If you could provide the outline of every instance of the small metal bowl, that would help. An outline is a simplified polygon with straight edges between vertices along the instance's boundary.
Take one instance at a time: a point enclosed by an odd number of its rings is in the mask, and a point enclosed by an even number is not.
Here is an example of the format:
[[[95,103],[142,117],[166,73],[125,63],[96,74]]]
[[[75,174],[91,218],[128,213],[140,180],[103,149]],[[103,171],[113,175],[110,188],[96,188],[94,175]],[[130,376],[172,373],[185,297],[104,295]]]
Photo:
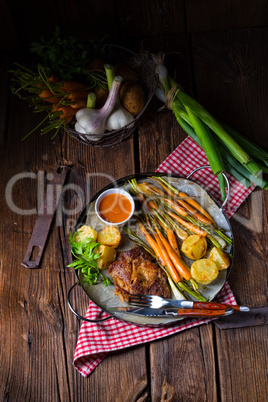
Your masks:
[[[134,121],[120,129],[106,132],[103,134],[93,134],[90,139],[90,135],[78,133],[75,129],[75,118],[66,126],[66,132],[83,144],[94,147],[106,147],[118,144],[129,137],[134,133],[142,116],[147,108],[155,92],[157,84],[157,79],[155,75],[151,75],[149,68],[139,56],[126,48],[115,45],[106,45],[106,58],[110,64],[115,65],[128,62],[131,64],[133,60],[138,60],[140,65],[138,75],[139,81],[144,90],[146,102],[142,110],[134,119]]]

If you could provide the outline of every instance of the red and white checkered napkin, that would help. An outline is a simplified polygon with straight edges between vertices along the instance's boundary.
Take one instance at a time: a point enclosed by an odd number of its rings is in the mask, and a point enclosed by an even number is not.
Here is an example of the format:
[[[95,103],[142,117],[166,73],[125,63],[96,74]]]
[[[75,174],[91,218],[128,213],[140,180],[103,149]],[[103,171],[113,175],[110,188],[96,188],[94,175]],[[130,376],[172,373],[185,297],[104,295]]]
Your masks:
[[[118,350],[165,337],[201,324],[208,323],[212,319],[186,319],[171,327],[153,328],[141,327],[114,319],[110,319],[99,323],[91,323],[84,321],[81,327],[75,352],[73,365],[84,377],[88,376],[105,357],[109,352]],[[180,145],[160,166],[157,170],[159,172],[174,173],[185,177],[189,174],[197,167],[209,164],[202,149],[187,137]],[[248,189],[235,180],[232,176],[228,175],[231,187],[231,195],[226,212],[229,217],[236,211],[239,206],[251,192],[254,188],[254,185]],[[220,202],[219,189],[217,179],[208,169],[196,172],[192,178]],[[216,299],[218,302],[232,304],[236,304],[234,296],[227,282]],[[109,316],[91,301],[85,317],[94,320]]]

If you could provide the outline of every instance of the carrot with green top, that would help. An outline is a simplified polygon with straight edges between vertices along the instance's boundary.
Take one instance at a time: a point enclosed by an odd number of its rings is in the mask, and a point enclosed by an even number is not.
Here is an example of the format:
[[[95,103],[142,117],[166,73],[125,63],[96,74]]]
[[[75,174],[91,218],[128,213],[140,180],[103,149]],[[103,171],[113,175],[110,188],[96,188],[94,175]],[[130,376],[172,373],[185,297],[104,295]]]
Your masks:
[[[193,199],[190,198],[185,201],[185,202],[192,205],[192,206],[207,218],[209,219],[211,223],[215,223],[214,222],[212,218],[202,206],[197,202]],[[182,197],[188,197],[188,195],[182,192],[179,192],[179,195]]]
[[[192,277],[185,263],[180,259],[171,246],[163,234],[162,234],[157,226],[155,226],[156,231],[162,243],[165,248],[168,255],[170,259],[180,275],[185,279],[188,280]]]
[[[189,214],[193,215],[196,219],[205,224],[211,224],[212,222],[212,220],[207,218],[207,217],[202,214],[196,209],[194,208],[186,202],[182,200],[177,200],[178,204],[186,210]]]
[[[207,236],[207,232],[206,231],[191,223],[187,221],[186,221],[177,215],[169,211],[167,211],[168,215],[172,216],[171,217],[182,225],[189,230],[193,232],[202,236]]]
[[[179,272],[174,265],[174,264],[170,256],[167,251],[165,246],[162,241],[159,235],[154,230],[153,232],[154,236],[158,245],[164,260],[164,263],[162,263],[168,270],[171,276],[175,283],[177,283],[181,282],[181,277]]]
[[[182,207],[178,205],[175,201],[171,200],[172,199],[165,198],[164,201],[165,203],[169,204],[172,208],[173,209],[178,213],[183,216],[187,216],[188,214],[186,210]]]
[[[138,221],[138,224],[141,231],[146,240],[153,250],[159,261],[162,265],[166,266],[165,257],[164,259],[163,253],[161,249],[156,241],[148,232],[144,226],[141,221]]]
[[[166,231],[167,237],[170,245],[175,252],[179,258],[181,257],[179,248],[175,234],[173,230],[169,228],[167,228]]]

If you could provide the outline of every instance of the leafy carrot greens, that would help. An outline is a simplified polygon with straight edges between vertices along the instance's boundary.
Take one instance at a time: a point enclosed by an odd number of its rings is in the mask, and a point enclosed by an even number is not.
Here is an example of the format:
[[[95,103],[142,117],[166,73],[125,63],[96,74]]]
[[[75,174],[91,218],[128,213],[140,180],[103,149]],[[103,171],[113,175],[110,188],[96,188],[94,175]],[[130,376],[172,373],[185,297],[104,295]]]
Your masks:
[[[71,247],[71,252],[76,259],[70,264],[67,266],[75,269],[81,269],[81,271],[84,276],[84,281],[92,285],[98,283],[100,277],[106,287],[112,282],[106,276],[101,273],[97,263],[97,259],[98,260],[102,254],[97,252],[97,247],[101,244],[96,242],[91,238],[84,238],[79,242],[75,240],[78,232],[73,233],[75,234],[70,234],[69,238]]]

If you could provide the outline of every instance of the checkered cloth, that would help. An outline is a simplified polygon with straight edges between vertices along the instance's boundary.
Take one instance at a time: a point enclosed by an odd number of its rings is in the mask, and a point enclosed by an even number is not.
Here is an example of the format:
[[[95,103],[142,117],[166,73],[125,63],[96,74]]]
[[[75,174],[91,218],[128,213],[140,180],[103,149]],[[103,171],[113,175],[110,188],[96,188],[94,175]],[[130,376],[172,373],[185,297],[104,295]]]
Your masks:
[[[81,327],[75,352],[73,364],[76,369],[84,376],[88,376],[105,357],[109,352],[118,350],[139,344],[153,341],[211,321],[211,319],[184,319],[177,324],[169,327],[153,328],[141,327],[115,319],[109,319],[109,320],[97,323],[91,323],[84,321]],[[188,137],[187,137],[158,168],[156,172],[174,173],[186,177],[196,168],[208,164],[208,161],[202,149]],[[228,217],[232,216],[239,206],[253,190],[254,185],[247,189],[231,176],[227,173],[231,187],[230,199],[225,210]],[[196,182],[200,185],[220,202],[219,189],[217,179],[208,168],[205,175],[203,170],[197,171],[192,178]],[[229,304],[236,304],[235,298],[227,282],[217,297],[217,302]],[[94,320],[109,316],[91,301],[85,317]]]

